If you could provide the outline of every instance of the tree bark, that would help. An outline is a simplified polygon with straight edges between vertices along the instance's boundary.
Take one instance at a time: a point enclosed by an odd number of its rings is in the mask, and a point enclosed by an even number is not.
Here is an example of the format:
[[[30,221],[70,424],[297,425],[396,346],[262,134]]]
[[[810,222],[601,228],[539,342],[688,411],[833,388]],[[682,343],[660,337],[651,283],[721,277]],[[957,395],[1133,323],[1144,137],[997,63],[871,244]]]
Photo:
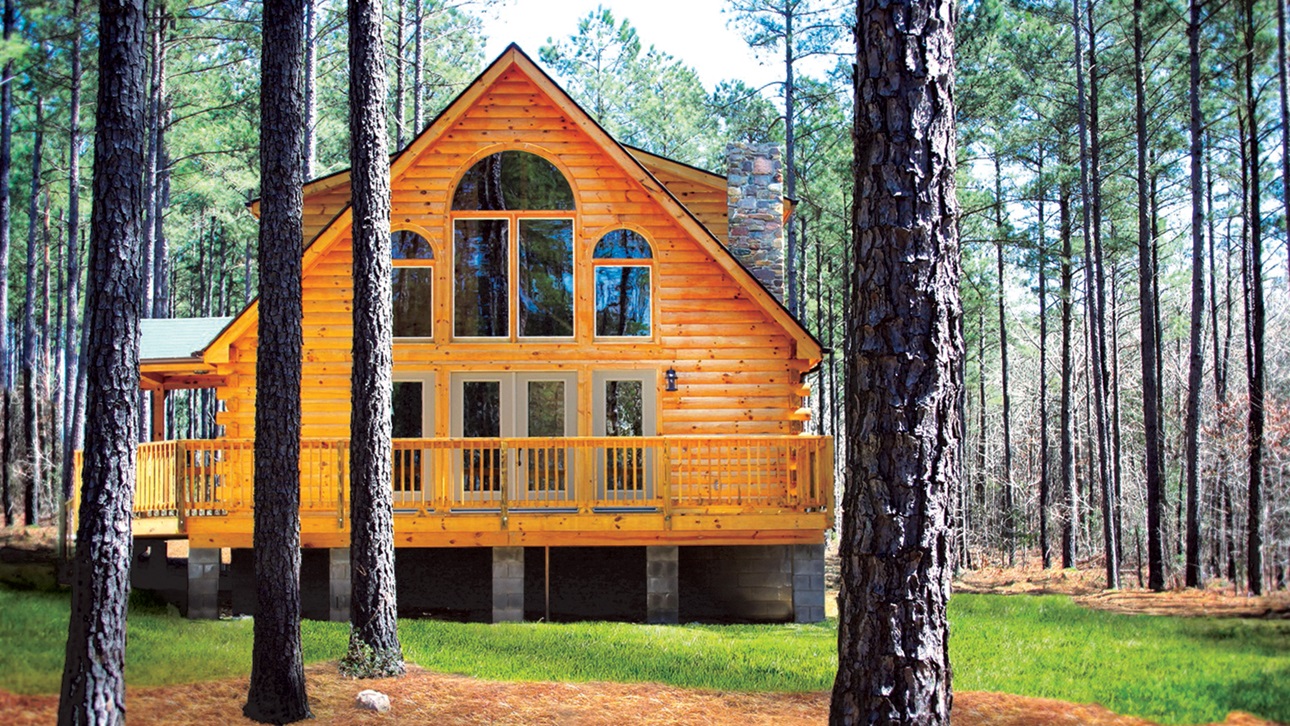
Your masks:
[[[347,659],[358,675],[371,677],[403,674],[404,666],[397,631],[391,476],[392,324],[389,161],[385,120],[386,82],[382,36],[383,22],[380,0],[349,0],[350,113],[353,208],[354,287],[351,440],[351,549],[352,581],[350,650]]]
[[[1249,170],[1249,198],[1247,222],[1250,231],[1249,276],[1250,283],[1249,308],[1250,372],[1249,383],[1248,440],[1247,568],[1249,591],[1255,595],[1262,595],[1263,556],[1262,547],[1263,493],[1263,459],[1265,371],[1264,360],[1264,336],[1265,318],[1262,276],[1261,184],[1259,134],[1257,120],[1257,97],[1254,90],[1254,57],[1255,47],[1254,0],[1246,0],[1244,17],[1245,67],[1245,100],[1247,111],[1249,153],[1247,159]]]
[[[832,695],[830,723],[948,723],[952,701],[946,612],[952,547],[948,518],[960,475],[963,344],[959,292],[960,267],[954,175],[956,162],[953,90],[955,8],[946,0],[910,0],[894,4],[865,0],[857,4],[854,151],[855,166],[853,308],[848,323],[847,471],[841,536],[842,590],[839,600],[839,665]]]
[[[59,724],[124,724],[124,665],[133,497],[136,472],[138,361],[141,268],[139,259],[143,201],[142,184],[144,145],[144,10],[142,0],[99,0],[99,84],[97,100],[90,259],[87,296],[88,372],[87,409],[93,424],[87,432],[69,627],[59,709]]]
[[[37,356],[36,310],[37,286],[39,206],[43,153],[44,100],[38,93],[35,98],[35,128],[32,151],[31,184],[28,208],[29,221],[27,238],[22,356],[24,442],[26,447],[28,471],[25,476],[24,509],[24,522],[30,526],[38,525],[41,514],[40,494],[42,475],[41,447],[37,412],[38,400],[36,376]]]
[[[259,235],[260,290],[259,307],[259,344],[256,363],[254,560],[257,598],[251,676],[244,716],[263,723],[289,723],[311,717],[303,671],[300,628],[300,472],[302,329],[302,217],[304,170],[303,28],[305,0],[265,0],[262,47],[260,106],[260,151],[262,214]]]
[[[1190,0],[1188,30],[1189,50],[1190,161],[1192,261],[1190,325],[1189,332],[1188,379],[1185,426],[1184,462],[1187,492],[1185,580],[1186,587],[1199,587],[1202,583],[1199,508],[1199,432],[1203,369],[1202,341],[1205,305],[1204,274],[1204,243],[1205,203],[1202,172],[1203,128],[1200,93],[1200,61],[1199,40],[1201,25],[1201,0]]]

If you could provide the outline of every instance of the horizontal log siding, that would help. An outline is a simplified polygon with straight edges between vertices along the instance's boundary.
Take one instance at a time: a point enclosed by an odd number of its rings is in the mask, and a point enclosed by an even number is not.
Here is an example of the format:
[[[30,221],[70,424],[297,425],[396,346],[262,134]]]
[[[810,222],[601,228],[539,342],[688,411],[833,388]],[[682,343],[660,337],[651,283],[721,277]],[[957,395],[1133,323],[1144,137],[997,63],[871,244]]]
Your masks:
[[[660,182],[664,184],[672,194],[688,208],[700,222],[706,226],[719,240],[726,244],[728,237],[728,206],[727,191],[723,188],[717,188],[686,179],[660,168],[650,167],[650,170]]]
[[[448,435],[448,372],[463,370],[569,370],[579,372],[579,434],[591,434],[591,374],[595,370],[645,368],[658,371],[659,434],[792,434],[801,432],[801,423],[790,418],[801,405],[800,379],[807,362],[796,358],[792,340],[647,193],[592,142],[549,99],[514,70],[486,94],[400,178],[393,180],[392,227],[414,227],[428,234],[437,251],[435,343],[395,343],[396,372],[436,372],[436,436]],[[481,151],[519,148],[541,153],[564,165],[577,196],[576,341],[567,343],[451,342],[451,287],[445,238],[450,229],[446,213],[454,179]],[[304,285],[303,438],[348,437],[352,291],[352,250],[347,231],[324,258],[305,273]],[[593,342],[591,249],[602,233],[624,224],[644,232],[654,246],[655,337],[637,342]],[[232,346],[230,363],[219,371],[229,376],[229,385],[221,391],[227,410],[220,415],[228,437],[253,437],[255,338],[254,329]],[[678,373],[678,392],[663,392],[663,372],[671,365]]]

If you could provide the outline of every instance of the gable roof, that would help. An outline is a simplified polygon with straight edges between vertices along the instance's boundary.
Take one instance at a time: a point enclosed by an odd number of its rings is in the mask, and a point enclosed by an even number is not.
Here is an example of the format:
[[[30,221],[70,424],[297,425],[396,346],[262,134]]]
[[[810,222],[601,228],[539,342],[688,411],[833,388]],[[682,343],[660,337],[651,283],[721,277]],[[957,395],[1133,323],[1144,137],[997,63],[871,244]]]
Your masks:
[[[686,232],[784,329],[795,342],[795,357],[807,359],[813,366],[822,359],[823,346],[788,310],[780,300],[763,286],[707,227],[646,167],[641,158],[669,163],[714,186],[723,177],[638,150],[634,153],[611,136],[515,43],[511,43],[485,70],[430,122],[424,131],[391,159],[390,180],[403,176],[432,145],[460,118],[508,71],[515,69],[524,75],[557,106],[569,116],[569,120],[599,146],[624,173],[643,187],[649,196]],[[337,240],[351,218],[350,209],[347,205],[304,248],[303,271],[307,272]],[[213,362],[226,362],[228,346],[253,325],[258,316],[258,299],[250,304],[204,351]],[[349,171],[344,171],[308,182],[304,191],[309,196],[349,184]]]

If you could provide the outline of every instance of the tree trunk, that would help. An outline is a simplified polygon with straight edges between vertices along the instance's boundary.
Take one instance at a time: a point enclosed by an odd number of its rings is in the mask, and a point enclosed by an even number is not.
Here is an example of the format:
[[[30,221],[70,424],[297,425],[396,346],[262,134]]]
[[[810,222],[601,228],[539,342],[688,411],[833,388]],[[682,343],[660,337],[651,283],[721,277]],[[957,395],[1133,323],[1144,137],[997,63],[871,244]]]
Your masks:
[[[1143,35],[1141,26],[1142,0],[1134,0],[1133,12],[1135,100],[1135,121],[1137,142],[1138,268],[1143,391],[1144,454],[1148,541],[1148,587],[1157,592],[1164,590],[1164,555],[1162,531],[1163,484],[1160,421],[1160,399],[1157,363],[1158,350],[1157,327],[1155,316],[1155,277],[1152,250],[1154,243],[1151,232],[1147,171],[1146,109],[1143,48]]]
[[[1250,367],[1248,421],[1248,444],[1247,567],[1250,593],[1262,595],[1263,566],[1262,539],[1263,499],[1263,444],[1265,417],[1264,408],[1265,377],[1264,364],[1264,336],[1265,318],[1262,277],[1261,186],[1259,136],[1257,121],[1257,98],[1254,91],[1254,47],[1255,41],[1254,0],[1245,0],[1245,98],[1249,131],[1249,201],[1247,221],[1250,232],[1249,277],[1250,281],[1249,312]]]
[[[1188,588],[1201,586],[1199,502],[1199,432],[1203,369],[1202,341],[1205,305],[1204,282],[1204,195],[1202,169],[1203,142],[1202,138],[1203,120],[1201,109],[1199,37],[1201,26],[1201,0],[1190,0],[1188,34],[1189,46],[1190,159],[1192,262],[1187,401],[1186,405],[1184,459],[1187,493],[1185,583]],[[1280,6],[1285,0],[1276,0]]]
[[[142,244],[143,266],[143,315],[151,317],[153,304],[153,255],[156,224],[155,220],[159,209],[158,167],[160,162],[159,149],[162,98],[164,79],[164,28],[166,21],[165,0],[161,0],[152,9],[153,17],[150,30],[150,73],[146,119],[148,140],[144,182],[144,190],[146,210]]]
[[[79,215],[80,193],[80,98],[82,82],[80,0],[72,0],[70,21],[72,26],[71,81],[68,145],[69,150],[68,177],[67,257],[65,261],[68,281],[66,291],[64,352],[67,372],[66,383],[68,390],[64,402],[64,411],[62,491],[65,500],[71,500],[74,488],[72,460],[82,441],[75,435],[76,425],[77,400],[81,389],[77,382],[81,378],[79,356],[81,341],[77,331],[79,325],[80,245],[80,219]],[[83,413],[83,402],[79,405]]]
[[[1010,404],[1007,329],[1005,310],[1005,272],[1003,238],[1007,232],[1003,220],[1002,189],[1002,173],[997,154],[994,159],[995,177],[995,238],[997,269],[1000,361],[1001,367],[1003,446],[1003,464],[1001,482],[1003,499],[1002,516],[1002,533],[1010,567],[1015,563],[1017,514],[1013,489],[1012,473],[1011,412]]]
[[[839,665],[832,695],[830,719],[833,724],[884,723],[948,724],[952,699],[946,614],[952,545],[947,521],[960,476],[961,400],[963,349],[959,287],[960,270],[954,178],[956,160],[953,91],[954,6],[944,0],[910,0],[895,5],[870,1],[857,3],[854,152],[855,166],[853,304],[846,360],[851,387],[847,400],[847,469],[841,537],[842,591],[839,600]]]
[[[90,258],[87,295],[88,369],[87,409],[94,426],[88,427],[66,653],[59,708],[59,724],[119,724],[125,721],[124,665],[133,497],[136,472],[137,409],[131,404],[139,389],[138,359],[141,273],[139,253],[142,221],[145,79],[144,36],[145,17],[142,0],[100,0],[98,83]]]
[[[0,280],[8,281],[11,246],[11,222],[12,118],[13,114],[12,89],[14,82],[13,59],[7,58],[0,74]],[[12,526],[16,521],[16,498],[12,489],[10,466],[12,446],[12,433],[10,425],[10,404],[12,393],[12,378],[8,324],[9,318],[9,291],[6,283],[0,291],[0,387],[3,397],[3,409],[0,413],[0,426],[3,439],[0,455],[0,480],[2,487],[4,518],[5,526]],[[16,22],[13,0],[3,0],[3,39],[7,45],[10,41]]]
[[[1075,568],[1078,546],[1078,488],[1075,476],[1075,466],[1073,421],[1072,380],[1073,376],[1071,339],[1073,306],[1072,293],[1072,224],[1070,210],[1071,194],[1068,181],[1060,181],[1059,212],[1062,249],[1060,276],[1061,316],[1061,357],[1060,448],[1062,487],[1066,500],[1062,528],[1062,568]]]
[[[302,215],[304,172],[303,26],[305,0],[265,0],[260,94],[262,213],[259,235],[260,270],[259,339],[256,368],[254,560],[257,600],[250,684],[243,715],[261,723],[287,723],[311,718],[302,663],[300,624],[300,472],[302,329]]]
[[[1048,508],[1050,498],[1049,475],[1049,444],[1047,394],[1048,369],[1047,361],[1048,320],[1047,305],[1047,248],[1045,222],[1045,205],[1047,186],[1043,181],[1043,146],[1038,149],[1038,177],[1041,183],[1038,198],[1038,258],[1040,333],[1039,340],[1040,365],[1039,382],[1040,450],[1039,479],[1039,537],[1042,565],[1044,569],[1050,568],[1052,559],[1049,538]]]
[[[314,178],[317,161],[316,126],[317,122],[317,43],[315,38],[317,22],[317,3],[321,0],[305,0],[304,57],[304,125],[305,129],[304,152],[306,160],[304,174],[307,179]],[[249,263],[248,266],[248,286],[249,290]]]
[[[24,498],[24,522],[30,526],[39,524],[41,513],[40,495],[42,475],[41,449],[37,410],[38,398],[36,387],[37,344],[36,317],[39,200],[43,154],[44,99],[38,94],[35,98],[35,129],[32,151],[31,186],[28,209],[29,222],[27,239],[22,357],[24,440],[27,452],[27,467]]]
[[[405,120],[404,109],[404,70],[405,62],[403,55],[405,44],[404,0],[395,0],[395,41],[393,59],[395,74],[394,105],[394,121],[395,151],[403,149]]]
[[[1280,112],[1282,147],[1283,219],[1286,225],[1287,245],[1290,250],[1290,88],[1288,88],[1287,67],[1286,10],[1286,0],[1275,0],[1277,7],[1278,50],[1277,61],[1277,74],[1279,89]],[[1287,284],[1290,285],[1290,254],[1288,254]]]
[[[404,664],[397,632],[391,477],[392,324],[389,162],[385,121],[386,80],[382,36],[382,8],[379,0],[349,0],[349,24],[351,161],[352,167],[354,308],[351,436],[352,580],[350,652],[345,659],[358,676],[373,677],[403,674]]]
[[[1101,282],[1100,227],[1100,182],[1090,183],[1098,177],[1096,154],[1090,156],[1089,143],[1090,135],[1096,150],[1098,134],[1094,123],[1091,135],[1084,111],[1085,105],[1081,18],[1079,0],[1073,0],[1073,7],[1081,167],[1080,184],[1082,198],[1087,319],[1089,329],[1090,391],[1097,414],[1093,422],[1097,443],[1097,470],[1088,472],[1090,481],[1096,480],[1100,485],[1103,502],[1105,569],[1108,590],[1119,588],[1118,557],[1113,499],[1107,469],[1106,389],[1104,346],[1102,342],[1102,312],[1105,299]],[[1093,52],[1094,43],[1090,42],[1091,75],[1097,76]],[[1089,15],[1091,27],[1092,10],[1090,6]]]
[[[794,12],[794,3],[790,0],[784,0],[782,14],[784,25],[784,50],[785,82],[784,86],[785,122],[785,196],[790,199],[796,199],[795,138],[795,109],[794,45],[795,41],[793,28]],[[787,254],[785,273],[786,281],[786,295],[790,312],[795,316],[798,314],[798,272],[797,267],[795,229],[792,218],[785,221]]]

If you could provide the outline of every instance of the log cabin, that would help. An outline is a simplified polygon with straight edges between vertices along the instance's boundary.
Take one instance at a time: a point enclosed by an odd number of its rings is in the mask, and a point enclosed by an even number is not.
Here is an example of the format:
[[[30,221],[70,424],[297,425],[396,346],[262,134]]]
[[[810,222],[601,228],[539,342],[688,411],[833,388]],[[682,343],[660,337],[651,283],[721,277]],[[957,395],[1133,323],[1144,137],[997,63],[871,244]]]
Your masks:
[[[391,158],[393,282],[393,489],[399,612],[481,620],[609,618],[665,623],[691,620],[813,622],[824,618],[823,542],[833,520],[832,439],[805,434],[807,374],[821,362],[822,346],[781,302],[784,224],[780,150],[772,145],[730,145],[725,177],[617,143],[518,47],[512,45],[410,143]],[[166,570],[166,542],[187,543],[181,602],[190,618],[253,610],[252,528],[257,306],[254,301],[234,318],[144,321],[140,384],[151,396],[153,441],[140,445],[134,518],[136,585]],[[341,171],[304,186],[301,510],[302,592],[306,617],[347,619],[350,397],[353,291],[349,176]],[[220,403],[216,439],[162,440],[168,391],[212,388]]]

